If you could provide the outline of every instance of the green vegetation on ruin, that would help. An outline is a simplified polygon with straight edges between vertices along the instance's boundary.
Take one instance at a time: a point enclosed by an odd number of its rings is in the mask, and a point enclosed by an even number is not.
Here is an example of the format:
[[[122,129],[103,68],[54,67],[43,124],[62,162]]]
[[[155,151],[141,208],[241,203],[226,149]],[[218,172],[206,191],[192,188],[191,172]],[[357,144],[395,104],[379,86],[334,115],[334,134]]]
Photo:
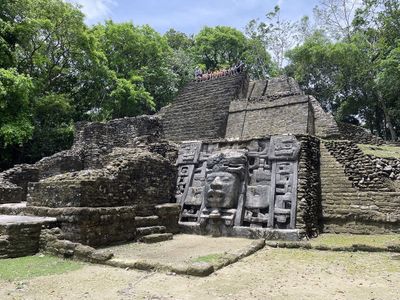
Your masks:
[[[211,254],[203,256],[198,257],[191,260],[191,262],[196,263],[211,263],[209,264],[217,263],[223,259],[225,255],[226,254],[222,254],[214,253],[215,254]]]
[[[196,65],[206,71],[226,68],[240,60],[244,62],[252,79],[263,79],[284,74],[295,78],[306,93],[315,96],[324,108],[331,111],[338,121],[358,123],[360,119],[375,134],[395,141],[400,134],[400,55],[399,32],[400,5],[398,0],[329,1],[319,0],[314,10],[314,18],[305,15],[301,20],[284,20],[278,6],[265,14],[265,18],[249,20],[244,32],[227,26],[205,27],[194,35],[188,35],[172,28],[162,35],[148,25],[139,26],[129,22],[116,23],[111,20],[88,26],[80,6],[61,0],[17,0],[0,2],[0,169],[5,169],[19,163],[33,163],[41,158],[70,147],[73,141],[74,123],[78,121],[101,121],[144,114],[152,114],[172,101],[179,90],[191,80]]]
[[[385,158],[400,158],[400,147],[396,146],[386,145],[380,145],[358,144],[358,147],[367,155],[372,155],[376,157]]]
[[[22,258],[6,259],[1,260],[0,267],[0,280],[7,280],[9,281],[30,279],[35,277],[52,275],[56,274],[60,274],[80,269],[84,265],[81,263],[50,256],[36,255],[35,256],[23,257]]]

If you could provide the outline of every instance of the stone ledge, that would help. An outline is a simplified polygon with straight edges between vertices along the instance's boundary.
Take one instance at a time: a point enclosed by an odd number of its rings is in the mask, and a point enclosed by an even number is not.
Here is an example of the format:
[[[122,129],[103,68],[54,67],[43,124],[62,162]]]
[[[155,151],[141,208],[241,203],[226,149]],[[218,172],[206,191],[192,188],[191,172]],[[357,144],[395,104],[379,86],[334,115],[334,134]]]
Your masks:
[[[43,225],[57,222],[57,218],[45,217],[36,217],[28,216],[0,215],[0,226],[4,226],[9,227],[7,226],[26,225],[36,225],[40,224]]]
[[[124,269],[129,268],[147,271],[155,271],[170,272],[181,275],[187,275],[201,277],[205,277],[222,268],[238,261],[243,258],[253,254],[265,246],[265,239],[261,239],[254,241],[248,246],[232,254],[226,254],[219,259],[216,263],[200,262],[185,264],[168,265],[146,260],[124,259],[113,259],[103,262],[103,264]]]
[[[297,229],[281,229],[259,228],[255,228],[240,226],[235,226],[233,227],[227,228],[226,235],[224,236],[233,237],[243,237],[253,239],[277,240],[298,241],[302,239],[304,235],[303,230]],[[184,222],[179,222],[180,231],[184,233],[202,235],[209,235],[212,233],[206,229],[201,227],[198,223],[192,222],[182,223]]]
[[[87,262],[98,263],[102,263],[112,258],[114,253],[108,252],[102,252],[95,249],[89,246],[79,243],[75,243],[68,240],[63,239],[63,235],[62,231],[58,228],[52,228],[54,229],[43,230],[40,236],[40,248],[41,252],[42,252],[57,256],[59,257],[72,259]]]
[[[266,246],[274,248],[278,248],[301,249],[313,250],[326,251],[331,251],[358,252],[356,251],[365,252],[387,252],[400,253],[400,244],[395,244],[384,247],[373,246],[364,244],[354,244],[350,246],[330,246],[322,244],[318,245],[313,245],[308,242],[295,242],[271,241],[267,241]]]
[[[139,241],[149,244],[154,243],[156,243],[173,239],[173,234],[171,233],[154,233],[156,234],[152,234],[146,235],[140,238]]]

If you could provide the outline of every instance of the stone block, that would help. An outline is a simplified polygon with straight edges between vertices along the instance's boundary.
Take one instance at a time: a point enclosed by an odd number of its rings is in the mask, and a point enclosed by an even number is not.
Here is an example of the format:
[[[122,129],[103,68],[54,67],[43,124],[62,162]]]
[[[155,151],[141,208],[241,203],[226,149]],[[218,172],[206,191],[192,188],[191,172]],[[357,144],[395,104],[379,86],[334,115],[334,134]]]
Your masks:
[[[173,239],[173,234],[171,233],[162,233],[158,234],[152,234],[144,236],[141,238],[139,240],[144,243],[156,243]]]
[[[194,263],[190,265],[187,269],[187,275],[203,277],[207,276],[214,272],[214,266],[211,264],[203,262],[197,262],[199,263]]]

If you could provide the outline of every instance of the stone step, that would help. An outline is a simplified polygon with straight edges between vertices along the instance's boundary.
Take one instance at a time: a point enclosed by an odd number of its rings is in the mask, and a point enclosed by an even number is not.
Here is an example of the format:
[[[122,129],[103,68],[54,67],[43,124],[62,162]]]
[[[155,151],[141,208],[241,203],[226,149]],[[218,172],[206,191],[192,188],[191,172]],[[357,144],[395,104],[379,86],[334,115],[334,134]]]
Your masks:
[[[346,175],[342,174],[321,174],[321,180],[334,180],[340,182],[340,181],[345,182],[351,182]]]
[[[332,162],[327,162],[321,161],[321,167],[322,169],[327,168],[344,169],[344,167],[340,164],[336,162],[337,161],[330,163]]]
[[[345,206],[357,205],[368,206],[376,206],[381,207],[392,208],[395,210],[397,206],[398,207],[400,203],[399,202],[395,203],[390,203],[383,201],[368,201],[367,199],[363,200],[355,198],[356,199],[349,199],[345,200],[340,198],[338,199],[322,199],[322,203],[324,207],[332,208],[338,206],[338,207]]]
[[[377,203],[387,204],[389,205],[391,203],[398,204],[400,203],[400,199],[396,198],[395,199],[389,198],[390,199],[385,198],[381,198],[361,197],[357,197],[356,195],[352,197],[350,196],[346,197],[331,195],[327,196],[325,195],[320,198],[324,201],[356,201],[363,202],[368,203],[366,202]]]
[[[335,182],[335,183],[328,181],[322,181],[321,179],[321,188],[325,190],[334,189],[344,189],[349,190],[353,189],[353,186],[350,184],[352,183],[339,183]]]
[[[321,174],[321,180],[330,181],[339,182],[343,182],[347,183],[347,182],[351,183],[351,181],[348,177],[343,174],[328,174],[330,175],[324,174],[326,175]]]
[[[372,197],[389,198],[396,197],[400,197],[400,193],[398,192],[385,192],[365,191],[360,191],[354,190],[354,192],[348,192],[336,193],[333,195],[348,196],[355,196],[353,195],[363,196],[371,198]]]
[[[330,195],[340,194],[344,193],[349,192],[348,190],[332,189],[322,189],[322,193],[323,195],[326,194],[332,194]],[[357,197],[355,193],[354,196],[351,197]]]
[[[331,174],[327,175],[322,175],[321,173],[321,180],[336,182],[342,183],[341,182],[347,183],[351,183],[351,181],[345,176],[340,174],[332,175]]]
[[[353,182],[346,177],[342,176],[339,174],[335,176],[325,176],[321,175],[321,182],[334,182],[339,184],[342,183],[351,183]]]
[[[141,242],[150,244],[151,243],[156,243],[173,239],[173,234],[171,233],[160,233],[158,234],[152,234],[141,237],[139,240]]]
[[[137,228],[144,227],[154,226],[158,226],[159,222],[159,217],[155,215],[151,216],[147,216],[143,217],[139,216],[135,217],[135,224]]]
[[[165,233],[166,229],[166,227],[164,226],[150,226],[146,227],[138,227],[136,230],[136,234],[138,238],[141,237],[148,235],[160,233]]]

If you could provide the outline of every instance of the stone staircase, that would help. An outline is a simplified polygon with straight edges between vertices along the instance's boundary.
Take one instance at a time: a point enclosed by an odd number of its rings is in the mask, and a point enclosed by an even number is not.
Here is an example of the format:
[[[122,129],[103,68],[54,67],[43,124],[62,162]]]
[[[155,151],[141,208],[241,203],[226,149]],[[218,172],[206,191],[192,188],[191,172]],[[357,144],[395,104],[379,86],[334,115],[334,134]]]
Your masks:
[[[163,118],[163,124],[166,139],[175,141],[208,139],[225,137],[225,134],[230,102],[240,93],[246,80],[246,72],[240,74],[224,77],[202,82],[191,82],[186,86],[171,105],[163,109],[160,113]]]
[[[137,227],[136,230],[136,237],[138,241],[145,243],[155,243],[159,242],[173,239],[173,233],[166,233],[166,226],[159,226],[159,217],[155,215],[151,216],[135,217],[135,223]]]
[[[387,192],[359,191],[345,175],[344,168],[330,153],[322,142],[320,148],[321,157],[320,159],[321,165],[321,189],[323,216],[324,232],[364,234],[379,233],[400,232],[400,193],[396,192]]]

